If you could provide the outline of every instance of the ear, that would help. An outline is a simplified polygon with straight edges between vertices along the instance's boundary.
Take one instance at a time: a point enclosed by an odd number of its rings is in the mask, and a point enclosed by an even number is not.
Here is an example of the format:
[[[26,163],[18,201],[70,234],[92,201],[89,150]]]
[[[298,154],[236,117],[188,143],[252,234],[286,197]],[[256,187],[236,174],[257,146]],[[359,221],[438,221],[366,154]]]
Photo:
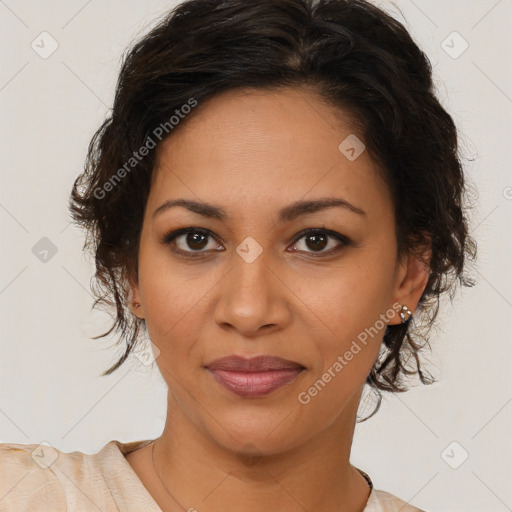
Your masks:
[[[395,288],[393,299],[394,307],[390,308],[395,312],[388,324],[392,325],[402,324],[402,320],[400,316],[400,311],[395,305],[406,306],[413,314],[417,308],[420,299],[427,285],[430,274],[430,251],[426,250],[421,253],[409,254],[403,258],[399,265],[396,273]]]
[[[139,285],[136,278],[131,277],[127,279],[129,289],[128,300],[128,306],[130,310],[133,315],[140,319],[144,319],[145,317],[144,305],[141,299]]]

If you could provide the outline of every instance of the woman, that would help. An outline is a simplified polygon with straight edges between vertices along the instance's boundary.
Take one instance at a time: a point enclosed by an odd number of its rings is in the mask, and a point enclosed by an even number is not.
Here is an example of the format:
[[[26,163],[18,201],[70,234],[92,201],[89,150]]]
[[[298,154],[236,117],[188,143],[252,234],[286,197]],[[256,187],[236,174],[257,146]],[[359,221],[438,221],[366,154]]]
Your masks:
[[[407,389],[407,376],[417,374],[425,385],[433,380],[423,373],[419,356],[436,315],[439,298],[458,282],[468,286],[464,265],[475,254],[463,210],[464,178],[457,152],[455,124],[434,96],[429,62],[400,23],[364,0],[189,0],[182,3],[134,46],[123,62],[112,113],[92,139],[85,168],[73,187],[70,207],[74,220],[89,231],[86,246],[95,250],[97,302],[115,307],[115,323],[105,335],[117,330],[126,348],[123,355],[104,375],[114,372],[138,346],[141,331],[148,334],[159,369],[169,388],[165,429],[158,439],[124,443],[112,440],[98,454],[64,453],[47,446],[1,444],[0,506],[7,510],[96,510],[207,511],[314,510],[360,512],[420,510],[395,496],[374,488],[370,476],[350,463],[350,452],[359,403],[365,384],[377,394],[377,412],[381,391],[398,392]]]

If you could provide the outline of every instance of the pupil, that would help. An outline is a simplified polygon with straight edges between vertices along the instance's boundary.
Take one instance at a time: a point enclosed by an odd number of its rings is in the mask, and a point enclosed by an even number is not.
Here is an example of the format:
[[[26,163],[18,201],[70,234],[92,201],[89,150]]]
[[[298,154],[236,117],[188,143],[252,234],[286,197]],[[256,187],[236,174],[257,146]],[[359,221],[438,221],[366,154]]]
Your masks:
[[[188,244],[190,248],[198,250],[203,248],[205,244],[204,243],[207,237],[205,235],[198,233],[189,233],[187,237],[187,244]]]
[[[310,248],[317,249],[323,249],[326,245],[326,236],[318,234],[312,234],[307,237],[307,243],[311,242],[312,241],[313,242],[310,247]]]

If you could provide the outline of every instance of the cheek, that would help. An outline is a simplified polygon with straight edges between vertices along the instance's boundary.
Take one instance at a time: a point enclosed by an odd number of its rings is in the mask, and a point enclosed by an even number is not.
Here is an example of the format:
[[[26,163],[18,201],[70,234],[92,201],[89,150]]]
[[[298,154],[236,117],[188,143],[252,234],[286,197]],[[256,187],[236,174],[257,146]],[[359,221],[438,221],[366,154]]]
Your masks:
[[[201,300],[203,282],[200,278],[189,281],[184,279],[182,271],[171,264],[171,260],[166,251],[159,248],[144,248],[143,244],[139,257],[139,282],[141,298],[144,304],[146,323],[149,335],[154,343],[158,346],[163,356],[170,347],[171,340],[180,339],[180,332],[185,328],[195,324],[191,320],[194,314],[194,306]]]
[[[340,404],[359,387],[363,385],[377,357],[386,327],[394,312],[391,303],[394,270],[393,249],[389,249],[387,258],[383,257],[381,252],[369,248],[345,260],[345,264],[323,281],[303,290],[304,296],[310,298],[315,310],[319,312],[317,322],[326,335],[318,335],[313,337],[316,353],[320,356],[313,367],[311,378],[304,388],[318,382],[305,399],[312,398],[322,394],[323,398],[317,401],[332,400]]]
[[[390,308],[393,289],[394,261],[392,257],[384,258],[378,251],[368,250],[355,253],[344,261],[344,265],[324,279],[321,289],[322,300],[319,294],[316,301],[322,304],[320,316],[333,335],[345,344],[369,328],[374,327],[383,334],[385,326],[382,321],[382,316]],[[319,293],[319,288],[311,286],[306,296],[312,297]],[[387,316],[391,318],[391,311]],[[391,257],[394,251],[390,251]]]
[[[315,346],[315,363],[311,368],[309,378],[305,379],[297,399],[304,412],[315,418],[315,423],[326,427],[336,420],[344,409],[356,396],[361,390],[378,355],[386,326],[386,309],[384,302],[378,295],[383,295],[383,290],[375,286],[375,281],[372,285],[352,283],[349,279],[343,283],[339,282],[336,293],[332,292],[322,317],[329,325],[329,336],[315,336],[312,340]]]
[[[178,341],[184,338],[191,341],[195,338],[194,331],[199,329],[201,324],[200,319],[201,300],[204,295],[205,290],[198,286],[184,288],[184,283],[178,279],[169,279],[162,278],[155,280],[147,280],[146,285],[146,297],[145,301],[146,311],[146,323],[150,337],[157,345],[162,344],[161,350],[166,350],[171,345],[178,345]]]

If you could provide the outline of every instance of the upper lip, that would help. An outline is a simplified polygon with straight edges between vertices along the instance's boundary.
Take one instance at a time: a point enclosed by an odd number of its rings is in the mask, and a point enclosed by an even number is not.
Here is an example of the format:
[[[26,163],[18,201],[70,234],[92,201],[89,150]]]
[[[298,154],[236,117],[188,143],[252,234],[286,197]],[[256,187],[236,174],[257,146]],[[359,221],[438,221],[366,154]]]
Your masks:
[[[214,370],[234,371],[243,372],[258,372],[289,369],[304,369],[304,367],[298,363],[278,357],[268,355],[264,355],[247,358],[235,355],[228,356],[219,358],[206,365],[207,369]]]

